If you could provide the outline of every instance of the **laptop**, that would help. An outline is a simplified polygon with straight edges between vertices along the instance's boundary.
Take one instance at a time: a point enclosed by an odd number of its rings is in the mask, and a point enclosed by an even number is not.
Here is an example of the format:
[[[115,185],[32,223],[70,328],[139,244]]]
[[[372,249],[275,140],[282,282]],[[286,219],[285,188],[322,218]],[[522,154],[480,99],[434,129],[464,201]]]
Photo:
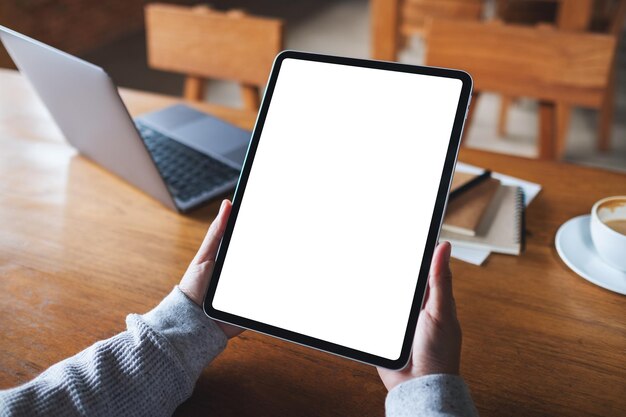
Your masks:
[[[0,25],[0,39],[20,71],[30,82],[69,142],[82,154],[150,195],[168,207],[179,212],[187,212],[233,190],[237,183],[252,133],[184,105],[176,105],[132,119],[122,101],[114,83],[102,68],[4,27]]]

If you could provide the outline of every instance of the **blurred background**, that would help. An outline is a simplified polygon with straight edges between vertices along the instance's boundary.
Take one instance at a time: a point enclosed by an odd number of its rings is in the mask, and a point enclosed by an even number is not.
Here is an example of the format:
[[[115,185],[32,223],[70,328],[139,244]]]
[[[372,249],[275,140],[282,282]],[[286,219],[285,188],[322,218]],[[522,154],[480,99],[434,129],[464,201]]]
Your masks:
[[[219,11],[238,9],[251,15],[281,19],[284,24],[284,48],[364,58],[377,57],[375,36],[381,36],[380,23],[390,9],[396,14],[389,24],[397,25],[394,41],[397,45],[394,59],[405,63],[424,64],[428,39],[422,26],[429,16],[480,21],[496,20],[541,30],[542,26],[558,27],[563,21],[565,0],[394,0],[387,2],[380,0],[303,0],[286,2],[277,0],[219,0],[210,3],[210,7]],[[181,96],[185,75],[151,69],[147,61],[144,13],[145,0],[1,0],[0,5],[0,24],[4,25],[101,66],[108,72],[119,86]],[[586,11],[589,15],[582,28],[574,28],[586,33],[613,33],[617,41],[613,53],[613,74],[606,88],[614,94],[609,111],[614,116],[610,123],[607,150],[598,150],[598,130],[600,113],[597,109],[572,107],[570,116],[563,122],[567,125],[564,149],[559,157],[565,161],[626,172],[626,51],[624,46],[623,13],[626,9],[621,0],[593,0],[589,10],[581,11],[579,0],[570,0],[570,14],[578,15]],[[538,156],[539,107],[537,99],[520,97],[506,97],[496,92],[485,92],[476,102],[471,124],[464,139],[466,146],[503,153],[531,157]],[[230,106],[241,106],[239,86],[234,82],[212,80],[207,83],[204,99]],[[0,53],[0,67],[12,67],[11,60],[2,49]],[[197,2],[183,0],[168,3],[194,6]],[[518,53],[525,54],[523,47]],[[504,130],[502,118],[504,108]]]

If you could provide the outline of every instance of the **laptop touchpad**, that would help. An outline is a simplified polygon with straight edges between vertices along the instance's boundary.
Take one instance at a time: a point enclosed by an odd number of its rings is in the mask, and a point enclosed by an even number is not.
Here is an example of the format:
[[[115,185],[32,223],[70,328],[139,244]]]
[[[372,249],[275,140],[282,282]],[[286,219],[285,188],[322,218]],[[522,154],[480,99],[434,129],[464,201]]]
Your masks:
[[[203,117],[194,121],[172,129],[171,132],[175,135],[175,139],[195,149],[202,150],[206,149],[207,152],[225,154],[242,146],[247,146],[250,137],[250,133],[236,128],[219,120],[208,117]]]
[[[175,105],[162,110],[141,116],[139,120],[144,120],[173,139],[209,156],[224,158],[241,166],[251,137],[251,132],[238,127],[214,117],[183,105]]]

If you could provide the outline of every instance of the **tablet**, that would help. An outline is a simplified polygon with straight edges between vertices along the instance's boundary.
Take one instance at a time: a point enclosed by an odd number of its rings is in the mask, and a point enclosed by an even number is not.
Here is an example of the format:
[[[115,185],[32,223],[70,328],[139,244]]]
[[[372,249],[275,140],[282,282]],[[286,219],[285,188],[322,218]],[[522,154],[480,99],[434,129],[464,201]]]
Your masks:
[[[216,259],[214,271],[204,302],[205,313],[211,318],[363,362],[392,369],[402,368],[409,360],[417,318],[422,305],[431,259],[440,229],[472,87],[471,76],[461,71],[284,51],[275,60],[234,198],[232,211]]]

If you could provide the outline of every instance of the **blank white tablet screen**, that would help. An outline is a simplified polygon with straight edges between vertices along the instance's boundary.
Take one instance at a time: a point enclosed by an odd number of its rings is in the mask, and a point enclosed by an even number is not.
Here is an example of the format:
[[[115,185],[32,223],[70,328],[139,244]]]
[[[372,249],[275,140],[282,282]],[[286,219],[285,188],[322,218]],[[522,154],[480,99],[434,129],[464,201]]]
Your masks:
[[[285,58],[282,64],[213,300],[215,309],[393,360],[400,356],[428,232],[463,82],[455,79]]]

